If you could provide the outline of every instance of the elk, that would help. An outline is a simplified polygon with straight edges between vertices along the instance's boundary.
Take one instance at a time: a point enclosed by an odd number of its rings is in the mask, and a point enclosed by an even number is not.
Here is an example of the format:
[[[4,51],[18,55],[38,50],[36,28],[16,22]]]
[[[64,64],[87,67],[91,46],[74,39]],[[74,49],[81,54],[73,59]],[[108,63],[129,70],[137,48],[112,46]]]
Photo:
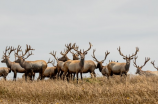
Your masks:
[[[98,61],[96,57],[95,58],[95,54],[94,54],[96,50],[93,50],[93,53],[92,58],[93,58],[96,63],[97,61],[97,68],[99,68],[99,70],[102,74],[102,75],[106,76],[107,71],[106,73],[107,70],[107,66],[104,66],[102,65],[106,59],[108,55],[109,54],[111,53],[107,51],[106,53],[105,51],[105,56],[103,60],[102,61]]]
[[[151,58],[146,57],[148,58],[145,58],[145,60],[144,65],[140,66],[139,67],[136,63],[136,59],[139,57],[135,57],[133,61],[134,68],[135,66],[137,68],[136,73],[137,74],[147,76],[155,76],[157,73],[158,75],[157,71],[143,71],[142,69],[150,59]],[[156,72],[156,73],[155,74],[155,72]]]
[[[3,77],[5,81],[7,76],[11,71],[11,69],[6,67],[1,67],[0,70],[0,77],[4,76]]]
[[[135,55],[136,57],[136,55],[139,50],[138,46],[137,48],[136,46],[136,50],[135,54],[134,54],[130,56],[129,54],[129,58],[127,55],[125,56],[121,53],[120,46],[119,49],[116,50],[118,50],[120,55],[123,56],[123,59],[126,60],[126,63],[112,62],[110,62],[107,66],[107,72],[106,70],[107,74],[107,75],[108,80],[110,75],[111,77],[113,74],[122,76],[122,74],[125,74],[127,77],[127,73],[129,70],[130,64],[130,60],[132,60]]]
[[[78,47],[74,47],[74,49],[80,56],[80,60],[76,60],[66,61],[64,64],[64,68],[63,66],[64,70],[64,73],[63,78],[64,80],[64,76],[67,74],[67,79],[69,82],[68,78],[71,73],[76,73],[77,79],[77,84],[78,82],[78,73],[80,73],[81,77],[82,80],[82,73],[89,72],[94,73],[94,70],[89,70],[91,69],[89,67],[94,67],[94,69],[96,68],[95,63],[92,61],[94,64],[94,66],[91,65],[91,66],[88,65],[90,64],[86,64],[91,61],[86,61],[85,60],[85,56],[91,48],[92,44],[89,42],[90,47],[85,51],[83,49],[83,52],[80,51],[82,50],[78,51]],[[66,73],[68,72],[68,74]]]
[[[156,67],[154,63],[156,61],[151,61],[151,63],[155,69],[157,69],[158,72],[158,67]]]
[[[63,70],[62,70],[64,62],[70,60],[67,56],[66,56],[69,51],[75,47],[75,45],[74,43],[72,47],[70,42],[70,44],[68,45],[65,44],[65,48],[66,46],[67,48],[66,52],[65,50],[63,54],[62,50],[60,53],[62,56],[62,57],[58,59],[56,56],[56,52],[52,51],[54,52],[50,52],[50,54],[54,57],[57,62],[57,71],[58,69],[57,77],[59,78],[60,75],[60,79],[63,73]]]
[[[25,79],[27,82],[27,76],[30,71],[31,73],[31,77],[33,73],[37,73],[38,72],[41,79],[42,81],[43,77],[43,74],[45,70],[47,67],[47,63],[43,60],[29,61],[25,61],[25,59],[26,59],[30,56],[34,54],[31,53],[33,52],[29,53],[30,50],[35,50],[33,49],[32,49],[30,45],[28,45],[30,46],[26,45],[26,49],[24,55],[22,51],[22,55],[18,55],[18,52],[21,51],[21,47],[20,46],[17,48],[17,52],[15,54],[16,57],[18,57],[17,61],[16,59],[15,62],[20,64],[22,68],[23,67],[25,70]],[[23,57],[28,53],[27,57],[25,58]]]
[[[5,52],[2,53],[4,53],[2,57],[3,60],[0,62],[5,63],[6,63],[7,67],[10,68],[10,72],[11,70],[14,74],[13,79],[13,81],[16,81],[17,73],[25,73],[25,69],[21,67],[19,63],[11,62],[9,58],[10,58],[10,54],[14,51],[17,50],[12,47],[7,48],[6,46]],[[9,55],[5,54],[8,52],[7,51],[9,51],[8,54]]]
[[[50,63],[54,66],[52,67],[47,67],[44,72],[43,77],[46,78],[44,77],[49,77],[51,80],[52,78],[55,79],[57,72],[57,66],[55,66],[55,61],[51,60],[53,61],[50,61],[50,58],[47,63],[48,65]],[[39,78],[38,77],[38,79],[39,79]]]

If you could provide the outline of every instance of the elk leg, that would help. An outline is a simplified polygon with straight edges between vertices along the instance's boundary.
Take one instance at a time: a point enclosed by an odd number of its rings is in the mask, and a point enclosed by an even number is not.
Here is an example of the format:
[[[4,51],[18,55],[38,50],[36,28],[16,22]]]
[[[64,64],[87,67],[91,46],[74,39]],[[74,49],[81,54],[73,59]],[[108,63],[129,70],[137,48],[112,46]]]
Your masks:
[[[73,82],[75,79],[75,72],[73,76]]]
[[[70,73],[68,72],[66,76],[67,78],[68,83],[69,81]]]
[[[83,82],[82,76],[82,72],[80,72],[81,79]]]
[[[4,76],[4,80],[6,81],[6,76]]]
[[[25,75],[25,81],[27,81],[27,76],[28,72],[26,70]]]
[[[78,85],[78,73],[76,71],[77,83]]]
[[[33,81],[35,78],[35,73],[33,71]]]
[[[62,79],[63,71],[60,71],[60,79]]]
[[[14,75],[14,80],[16,81],[17,72],[15,70]]]

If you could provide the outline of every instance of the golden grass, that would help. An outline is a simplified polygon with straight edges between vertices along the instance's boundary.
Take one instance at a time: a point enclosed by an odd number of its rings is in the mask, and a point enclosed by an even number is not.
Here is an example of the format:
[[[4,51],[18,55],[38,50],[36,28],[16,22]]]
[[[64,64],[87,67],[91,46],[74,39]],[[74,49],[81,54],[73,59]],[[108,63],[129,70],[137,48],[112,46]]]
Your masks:
[[[20,79],[15,82],[11,81],[6,81],[0,80],[0,104],[5,103],[15,104],[20,103],[24,104],[26,103],[37,104],[41,103],[42,104],[69,104],[73,103],[78,104],[82,103],[83,104],[142,104],[144,103],[149,104],[153,104],[158,103],[158,89],[157,91],[158,85],[158,78],[156,77],[146,77],[138,76],[131,78],[130,79],[129,75],[125,81],[124,77],[120,78],[120,76],[113,76],[115,77],[109,79],[109,82],[105,77],[93,78],[95,79],[85,78],[82,83],[82,81],[79,82],[79,84],[76,84],[76,80],[75,82],[71,81],[68,84],[66,81],[50,80],[28,82],[24,82],[26,81]]]

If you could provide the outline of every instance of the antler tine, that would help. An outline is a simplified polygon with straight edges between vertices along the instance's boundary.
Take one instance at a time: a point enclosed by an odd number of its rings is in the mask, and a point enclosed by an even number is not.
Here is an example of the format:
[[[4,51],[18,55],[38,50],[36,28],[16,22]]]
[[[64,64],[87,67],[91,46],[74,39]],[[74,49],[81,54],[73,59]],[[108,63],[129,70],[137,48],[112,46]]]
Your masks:
[[[149,57],[145,57],[145,60],[144,65],[141,66],[141,68],[145,66],[146,64],[150,59]]]
[[[96,58],[94,52],[95,54],[95,51],[97,50],[93,49],[93,55],[90,56],[92,56],[94,61],[99,62]]]
[[[8,56],[10,56],[11,52],[16,50],[17,49],[11,46],[9,53],[8,51]]]
[[[92,46],[93,45],[89,42],[90,47],[85,51],[82,53],[84,53],[90,50]]]
[[[71,52],[74,56],[75,53],[70,50],[70,54]]]
[[[130,55],[131,59],[132,57],[137,55],[137,53],[139,50],[138,46],[137,48],[136,46],[136,50],[135,55],[134,53],[131,57]]]
[[[29,56],[33,55],[32,52],[32,50],[30,54],[28,51],[28,54],[26,58],[23,59],[27,59]]]
[[[158,67],[156,67],[154,63],[155,61],[156,60],[152,61],[151,60],[151,64],[153,64],[154,68],[156,68],[158,71]]]
[[[14,49],[14,51],[16,58],[18,55],[19,57],[18,52],[23,50],[21,50],[21,46],[19,44],[16,50],[18,51],[16,53]]]
[[[4,53],[4,57],[8,56],[6,54],[9,49],[10,51],[10,47],[6,46],[5,52],[2,53]]]
[[[56,52],[53,51],[53,54],[51,51],[50,53],[53,57],[54,55],[54,57],[56,60],[57,62],[58,60],[56,57]]]
[[[109,54],[111,53],[107,51],[106,53],[105,51],[105,58],[101,61],[104,62],[105,61],[108,55]]]
[[[25,53],[23,55],[23,51],[22,53],[22,57],[24,57],[30,50],[34,50],[36,49],[32,49],[30,45],[26,45]]]
[[[119,52],[121,56],[126,57],[128,56],[124,56],[121,52],[120,47],[119,45],[119,50],[117,47],[117,49]]]
[[[133,64],[136,68],[140,67],[136,64],[136,60],[138,57],[138,56],[134,58],[133,63],[135,64]]]
[[[55,64],[55,60],[53,61],[52,59],[52,64],[55,68],[56,67]]]
[[[50,61],[50,57],[47,63],[48,65],[48,63],[52,63],[53,61],[54,60]]]

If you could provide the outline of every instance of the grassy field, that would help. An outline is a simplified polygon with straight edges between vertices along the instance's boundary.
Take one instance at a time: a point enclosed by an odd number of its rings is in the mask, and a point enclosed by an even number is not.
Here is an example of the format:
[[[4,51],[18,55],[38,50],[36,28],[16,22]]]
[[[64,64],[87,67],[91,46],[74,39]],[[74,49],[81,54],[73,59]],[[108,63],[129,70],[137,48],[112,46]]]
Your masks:
[[[94,78],[92,79],[88,78],[84,78],[83,82],[80,79],[79,84],[76,84],[76,80],[75,82],[71,81],[68,84],[66,81],[50,80],[28,82],[24,82],[26,81],[20,79],[15,82],[9,80],[7,81],[0,80],[0,104],[6,103],[13,104],[18,104],[16,103],[24,104],[28,103],[33,104],[40,104],[38,103],[45,104],[72,104],[81,104],[79,103],[86,104],[138,104],[153,104],[158,103],[158,78],[156,77],[144,77],[140,76],[132,77],[128,76],[128,77],[125,81],[124,77],[120,78],[120,76],[115,76],[109,79],[109,81],[104,77]]]

